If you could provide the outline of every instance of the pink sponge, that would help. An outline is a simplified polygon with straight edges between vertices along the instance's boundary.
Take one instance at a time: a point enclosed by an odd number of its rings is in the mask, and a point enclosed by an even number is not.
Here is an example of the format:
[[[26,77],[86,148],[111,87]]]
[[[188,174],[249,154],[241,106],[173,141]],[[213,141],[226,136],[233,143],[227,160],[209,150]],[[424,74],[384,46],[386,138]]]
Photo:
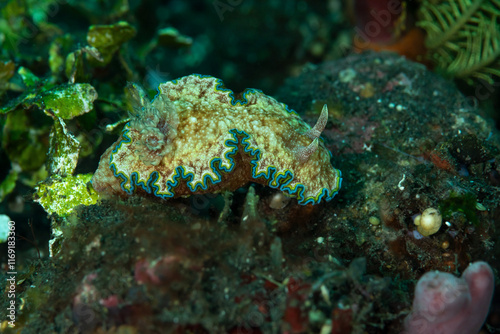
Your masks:
[[[429,272],[421,277],[416,286],[412,312],[408,315],[405,321],[405,334],[478,334],[487,316],[493,293],[494,285],[494,276],[491,268],[486,262],[475,262],[465,270],[461,278],[456,277],[451,274],[437,271]]]

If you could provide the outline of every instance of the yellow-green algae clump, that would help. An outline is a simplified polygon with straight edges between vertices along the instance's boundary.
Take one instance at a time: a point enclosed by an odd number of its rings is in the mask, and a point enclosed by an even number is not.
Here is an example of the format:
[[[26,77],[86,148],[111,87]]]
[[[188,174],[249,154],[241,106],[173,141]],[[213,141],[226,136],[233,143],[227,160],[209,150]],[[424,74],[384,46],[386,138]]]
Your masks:
[[[74,176],[69,176],[63,177],[55,175],[48,181],[39,183],[35,189],[35,201],[40,203],[47,213],[52,214],[57,214],[60,216],[66,216],[70,214],[77,205],[91,205],[96,203],[98,199],[98,195],[88,184],[91,178],[91,174],[79,174]]]
[[[150,103],[145,93],[135,85],[129,85],[129,91],[132,97],[134,113],[131,120],[125,127],[119,140],[104,153],[92,181],[97,192],[124,196],[136,192],[147,193],[164,198],[219,192],[226,190],[233,191],[249,182],[255,182],[279,189],[298,199],[299,204],[315,204],[333,199],[341,186],[341,172],[331,166],[329,152],[318,138],[324,128],[327,118],[326,105],[315,127],[311,129],[292,109],[255,89],[247,89],[239,97],[224,86],[221,80],[210,76],[192,75],[160,84],[158,96]]]

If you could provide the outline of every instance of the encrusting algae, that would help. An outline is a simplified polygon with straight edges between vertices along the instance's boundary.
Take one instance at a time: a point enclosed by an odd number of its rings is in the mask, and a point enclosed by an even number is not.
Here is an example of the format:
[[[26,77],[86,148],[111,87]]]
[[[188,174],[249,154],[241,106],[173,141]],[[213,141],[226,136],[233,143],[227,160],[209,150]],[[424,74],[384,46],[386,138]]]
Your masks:
[[[128,87],[134,102],[132,119],[125,127],[119,140],[104,152],[92,181],[97,192],[124,196],[144,192],[166,199],[175,197],[235,190],[250,182],[257,182],[273,188],[277,188],[298,199],[299,204],[315,204],[333,199],[341,185],[341,173],[330,164],[330,153],[318,139],[326,124],[328,113],[325,105],[316,125],[312,129],[295,112],[283,104],[255,89],[247,89],[238,97],[230,90],[225,88],[221,80],[210,76],[192,75],[158,85],[159,93],[151,103],[144,92],[133,84]]]

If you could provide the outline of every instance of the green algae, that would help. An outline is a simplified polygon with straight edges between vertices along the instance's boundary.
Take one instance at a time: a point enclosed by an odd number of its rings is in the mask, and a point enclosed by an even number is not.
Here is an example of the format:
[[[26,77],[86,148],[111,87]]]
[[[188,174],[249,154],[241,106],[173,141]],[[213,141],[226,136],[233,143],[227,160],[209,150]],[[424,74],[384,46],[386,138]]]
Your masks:
[[[81,146],[78,140],[69,132],[63,119],[59,117],[54,119],[54,124],[50,134],[50,147],[48,153],[47,165],[50,174],[67,175],[71,175],[75,169],[77,164]]]
[[[58,86],[48,91],[46,91],[35,99],[34,103],[48,115],[54,117],[60,117],[64,119],[71,119],[93,110],[93,103],[97,98],[97,93],[94,87],[86,83],[78,83],[76,84],[68,84]]]
[[[93,109],[93,104],[97,97],[97,93],[94,87],[87,83],[82,83],[55,85],[48,80],[41,80],[30,70],[21,66],[11,78],[11,82],[16,80],[23,91],[0,109],[0,114],[7,114],[5,119],[2,123],[2,147],[10,161],[18,165],[21,172],[32,172],[23,178],[31,187],[45,177],[47,173],[44,168],[43,173],[34,172],[41,169],[48,156],[47,167],[49,174],[71,175],[76,167],[78,160],[80,148],[80,143],[67,129],[64,120],[69,120],[87,113]],[[7,178],[2,186],[2,199],[14,190],[16,182],[11,178]],[[45,114],[54,119],[52,127],[49,117],[41,116],[39,109],[43,110]]]
[[[20,183],[30,188],[34,188],[38,183],[46,179],[49,175],[47,171],[46,165],[44,163],[38,170],[27,173],[23,171],[21,175],[20,173],[19,179]]]
[[[66,56],[69,52],[74,42],[71,34],[65,34],[62,36],[60,36],[54,39],[49,48],[49,56],[48,61],[53,78],[58,78],[65,68],[66,60]]]
[[[8,195],[14,190],[19,176],[19,171],[15,168],[11,168],[11,169],[6,177],[0,184],[0,202],[2,202],[6,197]]]
[[[86,77],[84,66],[84,59],[82,50],[78,50],[68,54],[65,61],[65,74],[68,79],[72,82],[85,81]]]
[[[108,64],[111,60],[115,52],[118,51],[122,44],[134,37],[137,30],[128,23],[124,21],[119,22],[111,25],[92,25],[89,29],[87,36],[87,43],[91,46],[96,48],[102,56],[102,65]]]
[[[20,107],[27,109],[31,106],[31,103],[36,96],[40,88],[40,79],[27,68],[22,66],[18,68],[18,69],[14,76],[15,79],[17,75],[19,89],[24,90],[21,94],[15,98],[10,99],[7,103],[0,108],[0,115],[8,113],[13,111]],[[10,82],[5,84],[7,85],[12,83]]]
[[[48,123],[48,119],[44,117],[33,118],[30,112],[26,110],[19,110],[7,114],[6,120],[3,131],[2,142],[2,146],[11,161],[19,164],[23,171],[31,171],[39,169],[45,161],[46,157],[46,153],[49,145],[46,139],[49,131]]]
[[[161,29],[157,31],[158,37],[158,44],[161,45],[175,47],[187,47],[192,45],[193,41],[191,37],[183,35],[174,27],[169,27],[167,28]]]
[[[20,42],[26,34],[27,30],[26,23],[22,21],[26,14],[26,7],[24,3],[19,1],[10,1],[1,9],[0,28],[0,35],[2,36],[1,43],[2,50],[18,51]]]
[[[455,213],[461,213],[465,215],[466,219],[474,225],[478,225],[479,221],[476,212],[477,198],[472,194],[468,193],[464,194],[460,194],[452,192],[449,197],[441,202],[439,207],[443,217],[451,217]]]
[[[34,200],[39,203],[48,214],[56,214],[63,217],[67,216],[79,205],[91,205],[96,203],[99,197],[97,193],[93,189],[89,183],[93,174],[77,174],[79,175],[62,177],[57,175],[52,176],[47,180],[40,183],[35,188]]]
[[[5,89],[5,86],[6,88],[8,82],[15,73],[15,63],[12,61],[0,61],[0,91]]]
[[[27,88],[33,88],[37,86],[39,84],[40,80],[32,71],[25,67],[21,66],[18,71],[18,73],[22,79],[22,80],[24,84]]]

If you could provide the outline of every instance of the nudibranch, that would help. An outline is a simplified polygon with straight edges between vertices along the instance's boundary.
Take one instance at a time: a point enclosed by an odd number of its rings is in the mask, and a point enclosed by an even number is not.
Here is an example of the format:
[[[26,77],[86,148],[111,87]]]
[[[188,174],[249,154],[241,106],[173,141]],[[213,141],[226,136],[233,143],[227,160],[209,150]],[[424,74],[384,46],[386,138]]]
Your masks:
[[[160,84],[157,95],[151,103],[145,93],[134,84],[129,84],[129,92],[132,97],[134,110],[119,139],[103,154],[92,181],[93,187],[97,192],[124,196],[139,193],[148,193],[165,199],[175,197],[235,190],[250,182],[254,182],[278,189],[297,199],[300,204],[315,204],[332,199],[341,187],[341,172],[333,167],[330,162],[331,155],[319,138],[327,122],[328,112],[325,105],[316,125],[312,128],[303,121],[297,113],[283,104],[255,89],[248,89],[238,96],[224,86],[222,80],[210,76],[190,75],[179,79]]]

